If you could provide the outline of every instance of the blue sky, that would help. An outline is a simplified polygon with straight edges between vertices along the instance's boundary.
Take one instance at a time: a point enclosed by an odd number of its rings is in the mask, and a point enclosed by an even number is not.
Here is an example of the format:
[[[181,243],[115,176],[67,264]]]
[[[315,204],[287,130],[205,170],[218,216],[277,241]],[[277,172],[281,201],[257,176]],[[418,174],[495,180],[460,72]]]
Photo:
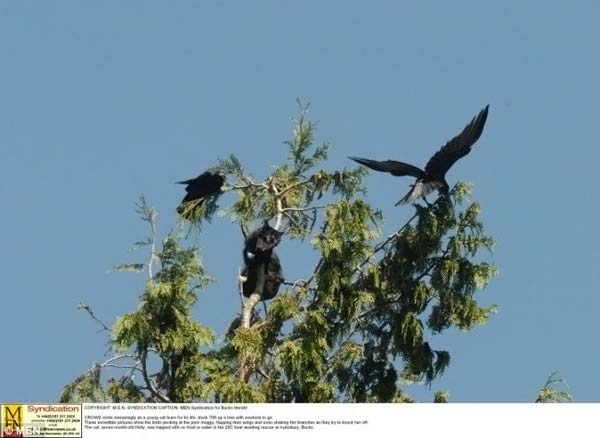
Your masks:
[[[107,324],[134,308],[145,278],[142,274],[107,274],[114,264],[146,258],[129,252],[131,244],[147,235],[132,206],[142,192],[159,212],[159,230],[165,234],[174,224],[183,189],[172,182],[192,177],[232,152],[258,177],[264,176],[287,156],[282,141],[289,138],[296,97],[311,103],[311,117],[319,121],[318,140],[332,142],[330,166],[352,165],[346,155],[401,159],[422,166],[436,149],[460,130],[486,103],[492,105],[485,132],[471,154],[449,171],[450,184],[460,178],[474,183],[473,198],[481,203],[483,220],[498,244],[492,259],[501,271],[479,298],[485,304],[498,303],[500,312],[486,325],[466,334],[453,330],[430,339],[433,348],[449,348],[453,363],[432,388],[406,388],[420,400],[431,400],[434,390],[448,390],[453,401],[531,401],[551,371],[559,371],[577,401],[600,401],[600,352],[596,347],[600,255],[596,174],[599,158],[596,129],[600,96],[598,51],[600,6],[597,2],[449,2],[344,1],[130,2],[22,1],[0,3],[0,214],[2,345],[0,365],[0,401],[56,401],[63,386],[104,356],[107,346],[95,323],[75,309],[79,302],[89,303]],[[198,239],[208,269],[217,279],[200,298],[194,315],[221,334],[240,307],[234,286],[242,237],[227,219],[216,219]],[[385,211],[388,232],[411,215],[410,207],[396,208],[392,204],[406,192],[410,181],[372,173],[368,178],[369,200]],[[301,274],[313,268],[288,245],[279,251],[287,272]]]

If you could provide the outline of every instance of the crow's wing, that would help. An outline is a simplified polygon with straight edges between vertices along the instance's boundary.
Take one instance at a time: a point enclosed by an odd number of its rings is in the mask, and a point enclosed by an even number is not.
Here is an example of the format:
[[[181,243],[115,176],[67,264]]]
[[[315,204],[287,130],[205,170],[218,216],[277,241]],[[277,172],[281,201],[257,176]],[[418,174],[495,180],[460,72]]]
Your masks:
[[[221,174],[209,171],[205,171],[197,177],[192,179],[176,182],[178,184],[185,184],[189,187],[186,187],[186,191],[189,191],[195,188],[205,187],[207,191],[218,191],[225,182],[225,177]]]
[[[448,170],[455,162],[469,153],[473,144],[478,140],[482,133],[488,114],[489,104],[463,129],[463,131],[447,143],[429,160],[425,168],[425,172],[431,177],[442,180]]]
[[[412,203],[422,197],[426,196],[435,190],[443,186],[443,183],[434,180],[428,181],[418,180],[411,188],[411,190],[399,201],[395,205],[399,205],[403,204]]]
[[[405,163],[393,160],[379,161],[356,157],[347,157],[358,163],[377,171],[390,173],[395,176],[412,176],[418,178],[425,176],[425,173],[418,167]]]
[[[225,181],[225,177],[221,174],[207,171],[197,177],[189,180],[177,182],[179,184],[186,184],[187,186],[185,189],[187,194],[182,202],[188,202],[195,199],[205,198],[205,197],[218,194]]]

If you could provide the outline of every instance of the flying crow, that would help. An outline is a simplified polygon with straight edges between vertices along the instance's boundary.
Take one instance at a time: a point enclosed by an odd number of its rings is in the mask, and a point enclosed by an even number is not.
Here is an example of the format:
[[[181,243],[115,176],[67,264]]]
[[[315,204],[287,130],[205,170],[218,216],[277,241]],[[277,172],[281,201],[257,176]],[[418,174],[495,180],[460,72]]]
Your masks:
[[[177,182],[179,184],[184,184],[188,185],[185,189],[187,193],[177,208],[177,212],[187,220],[193,217],[193,211],[198,207],[202,205],[206,199],[213,196],[217,196],[221,194],[221,189],[225,182],[225,178],[224,174],[219,172],[206,171],[194,179]]]
[[[395,205],[415,202],[418,198],[425,197],[436,189],[447,195],[449,186],[445,179],[446,173],[455,162],[469,153],[474,143],[478,140],[482,133],[487,117],[489,104],[464,128],[462,132],[447,143],[434,155],[430,159],[423,170],[413,165],[393,160],[379,161],[356,157],[348,157],[351,159],[374,170],[389,173],[395,176],[412,176],[417,179],[407,194],[399,201]]]

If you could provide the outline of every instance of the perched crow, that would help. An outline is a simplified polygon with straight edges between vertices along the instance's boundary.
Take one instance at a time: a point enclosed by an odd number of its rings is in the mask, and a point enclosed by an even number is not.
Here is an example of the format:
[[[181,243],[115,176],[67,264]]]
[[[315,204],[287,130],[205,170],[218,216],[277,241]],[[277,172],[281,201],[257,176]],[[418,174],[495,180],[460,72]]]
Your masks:
[[[206,171],[194,179],[177,182],[179,184],[186,184],[186,195],[181,202],[176,211],[187,220],[193,217],[193,212],[197,207],[201,206],[206,199],[213,196],[217,196],[221,194],[221,189],[225,182],[225,175],[219,172]]]
[[[462,132],[447,143],[429,160],[424,170],[409,164],[393,160],[379,161],[356,157],[348,157],[351,159],[374,170],[389,173],[395,176],[412,176],[417,178],[410,191],[399,201],[394,205],[411,203],[422,197],[426,196],[437,189],[444,194],[448,193],[449,187],[445,179],[446,173],[455,162],[469,153],[474,143],[478,140],[482,133],[487,117],[489,104],[464,128]]]

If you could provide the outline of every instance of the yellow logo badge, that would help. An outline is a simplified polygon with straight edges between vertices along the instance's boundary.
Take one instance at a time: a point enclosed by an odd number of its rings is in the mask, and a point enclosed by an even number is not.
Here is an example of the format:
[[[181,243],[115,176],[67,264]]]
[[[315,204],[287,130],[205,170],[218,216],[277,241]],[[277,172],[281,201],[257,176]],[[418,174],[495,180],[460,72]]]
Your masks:
[[[0,438],[13,438],[22,437],[23,419],[24,410],[23,405],[17,404],[3,404],[1,411]]]

